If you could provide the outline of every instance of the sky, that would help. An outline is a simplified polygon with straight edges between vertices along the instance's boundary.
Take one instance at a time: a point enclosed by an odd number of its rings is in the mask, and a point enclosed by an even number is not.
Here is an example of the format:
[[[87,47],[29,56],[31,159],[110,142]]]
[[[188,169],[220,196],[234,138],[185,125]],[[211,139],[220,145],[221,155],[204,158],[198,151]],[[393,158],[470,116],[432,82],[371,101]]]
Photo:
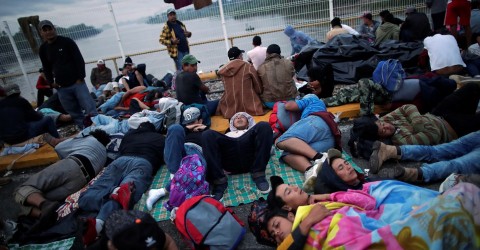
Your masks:
[[[106,0],[0,0],[0,19],[3,29],[3,21],[7,21],[12,29],[16,29],[17,18],[27,16],[40,15],[40,20],[49,19],[56,25],[67,27],[74,24],[85,23],[90,25],[101,26],[111,20],[111,17]],[[158,13],[163,12],[174,5],[170,4],[166,4],[161,0],[111,0],[114,12],[118,23],[132,21]]]

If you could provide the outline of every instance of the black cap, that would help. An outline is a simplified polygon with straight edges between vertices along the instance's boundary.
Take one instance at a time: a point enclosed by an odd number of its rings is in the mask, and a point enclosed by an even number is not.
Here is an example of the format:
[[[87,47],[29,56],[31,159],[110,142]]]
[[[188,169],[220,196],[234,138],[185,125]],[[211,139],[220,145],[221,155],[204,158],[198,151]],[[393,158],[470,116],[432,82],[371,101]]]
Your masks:
[[[39,23],[38,27],[41,29],[45,26],[49,26],[53,28],[54,28],[54,26],[51,21],[47,20],[43,20]]]
[[[281,54],[281,50],[279,46],[276,44],[272,44],[267,47],[267,51],[265,51],[269,54],[275,53],[280,55]]]
[[[238,56],[245,52],[244,50],[241,50],[237,47],[233,47],[229,49],[228,54],[229,59],[232,60],[236,59]]]

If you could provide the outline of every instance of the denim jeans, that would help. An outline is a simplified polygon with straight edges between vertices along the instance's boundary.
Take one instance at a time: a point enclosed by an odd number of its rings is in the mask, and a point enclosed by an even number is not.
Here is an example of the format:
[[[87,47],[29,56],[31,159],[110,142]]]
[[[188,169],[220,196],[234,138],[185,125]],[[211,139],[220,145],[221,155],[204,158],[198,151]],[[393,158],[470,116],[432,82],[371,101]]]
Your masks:
[[[43,118],[37,121],[29,122],[27,126],[28,126],[28,138],[32,138],[36,136],[40,135],[44,133],[48,133],[54,137],[59,138],[60,136],[56,128],[56,126],[54,120],[49,116],[44,116]]]
[[[421,168],[425,182],[442,180],[452,173],[467,174],[480,174],[480,131],[476,131],[451,142],[433,146],[415,145],[406,145],[400,146],[402,160],[428,161],[434,163],[426,163],[422,164]]]
[[[114,189],[124,183],[133,182],[135,186],[135,190],[132,194],[131,199],[132,204],[136,204],[149,187],[151,185],[153,168],[149,161],[141,157],[127,156],[121,156],[108,165],[104,173],[96,181],[93,185],[88,188],[85,192],[80,195],[79,201],[79,207],[86,211],[98,211],[98,214],[96,218],[105,221],[112,212],[121,209],[121,205],[116,201],[109,198]]]
[[[205,167],[206,163],[202,153],[198,148],[193,145],[189,144],[185,144],[185,132],[184,127],[178,124],[174,124],[169,127],[167,133],[166,140],[165,144],[169,146],[164,148],[164,159],[168,169],[171,174],[175,174],[179,169],[182,158],[187,155],[196,154],[199,156],[200,160]]]
[[[214,184],[223,184],[227,182],[224,170],[233,173],[243,173],[250,172],[253,178],[264,176],[266,167],[270,158],[270,153],[273,137],[273,133],[271,128],[267,122],[259,122],[240,137],[236,138],[232,138],[213,130],[206,130],[202,135],[202,145],[203,151],[207,164],[207,178]]]
[[[480,75],[480,58],[477,59],[469,60],[465,62],[466,64],[466,68],[468,72],[469,75],[473,77],[479,75]]]
[[[177,58],[174,59],[174,62],[177,70],[181,70],[182,68],[182,64],[181,62],[184,56],[190,53],[187,51],[183,52],[179,50],[178,51]]]
[[[97,115],[96,105],[94,100],[91,96],[85,82],[81,83],[75,83],[70,86],[58,88],[58,93],[59,99],[63,107],[72,117],[76,125],[83,129],[83,121],[85,117],[83,111],[87,114],[94,116]]]

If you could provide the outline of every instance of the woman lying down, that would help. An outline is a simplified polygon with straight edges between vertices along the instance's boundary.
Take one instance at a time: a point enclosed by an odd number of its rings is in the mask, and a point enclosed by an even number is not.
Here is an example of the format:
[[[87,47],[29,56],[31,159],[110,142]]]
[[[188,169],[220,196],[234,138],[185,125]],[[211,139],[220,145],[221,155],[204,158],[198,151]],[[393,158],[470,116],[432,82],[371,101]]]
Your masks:
[[[397,181],[385,181],[373,182],[365,184],[362,190],[351,190],[322,195],[309,195],[297,187],[284,184],[282,179],[277,176],[271,176],[272,190],[268,197],[269,209],[265,219],[265,226],[271,236],[278,243],[278,249],[328,249],[332,248],[353,249],[480,249],[480,193],[480,189],[471,183],[461,183],[441,195],[437,192]]]

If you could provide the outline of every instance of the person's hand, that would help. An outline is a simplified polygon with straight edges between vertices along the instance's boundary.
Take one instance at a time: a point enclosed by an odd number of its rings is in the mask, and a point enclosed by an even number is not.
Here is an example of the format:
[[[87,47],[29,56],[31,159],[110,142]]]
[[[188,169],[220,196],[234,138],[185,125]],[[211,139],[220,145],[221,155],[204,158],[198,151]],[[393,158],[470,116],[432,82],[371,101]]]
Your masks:
[[[82,83],[85,81],[82,79],[78,79],[78,81],[77,79],[75,83]]]
[[[190,37],[192,34],[192,33],[188,31],[184,31],[184,33],[186,37]]]
[[[329,200],[330,196],[330,194],[318,194],[314,195],[311,195],[309,198],[308,202],[309,204],[313,204],[323,201]]]
[[[175,45],[180,43],[180,41],[177,37],[176,39],[171,39],[172,44],[176,44]]]
[[[56,82],[55,82],[51,84],[51,87],[56,89],[60,87]]]
[[[315,204],[317,205],[313,205],[313,207],[303,221],[300,223],[299,228],[302,235],[307,235],[313,225],[319,222],[331,214],[331,213],[324,205],[320,204]]]

